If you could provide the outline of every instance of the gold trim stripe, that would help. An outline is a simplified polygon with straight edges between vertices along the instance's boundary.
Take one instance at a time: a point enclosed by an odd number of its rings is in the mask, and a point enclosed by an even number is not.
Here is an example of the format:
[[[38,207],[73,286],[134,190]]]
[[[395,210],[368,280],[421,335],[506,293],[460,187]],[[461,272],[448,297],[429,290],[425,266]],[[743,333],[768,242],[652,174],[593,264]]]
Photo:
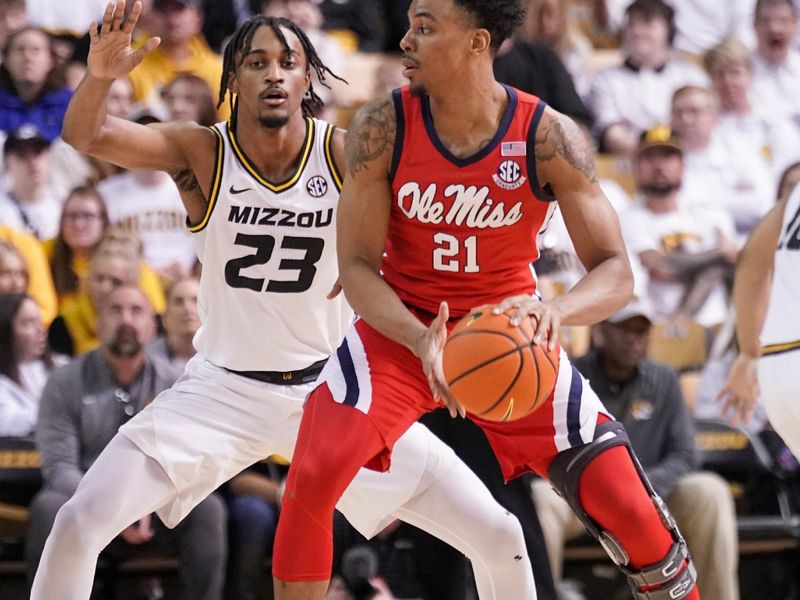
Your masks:
[[[206,227],[214,208],[219,195],[222,178],[224,150],[224,144],[222,135],[215,125],[208,128],[216,135],[216,157],[212,179],[212,184],[210,189],[207,208],[204,216],[200,223],[187,228],[189,232],[195,233],[200,231]]]
[[[795,341],[789,342],[784,343],[774,344],[763,347],[762,351],[762,355],[766,356],[785,352],[793,350],[800,349],[800,339]]]
[[[277,184],[269,181],[260,174],[240,147],[232,128],[228,125],[228,133],[234,153],[240,163],[245,169],[249,173],[261,184],[273,192],[281,192],[287,190],[297,183],[307,164],[310,155],[315,133],[315,127],[313,119],[306,117],[307,127],[306,140],[299,166],[293,176],[284,182]]]
[[[341,192],[342,188],[342,178],[336,165],[334,159],[332,146],[333,134],[336,128],[332,125],[328,123],[324,146],[324,151],[326,162],[338,192]]]

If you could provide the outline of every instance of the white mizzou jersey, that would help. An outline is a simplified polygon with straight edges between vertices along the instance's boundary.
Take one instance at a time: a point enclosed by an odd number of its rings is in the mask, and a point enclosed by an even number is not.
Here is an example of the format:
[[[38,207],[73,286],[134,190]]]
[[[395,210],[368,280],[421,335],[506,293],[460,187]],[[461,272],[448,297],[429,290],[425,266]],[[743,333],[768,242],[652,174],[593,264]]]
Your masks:
[[[789,198],[785,207],[780,237],[775,253],[774,269],[767,314],[760,341],[765,345],[764,354],[768,355],[800,348],[800,186],[797,186]]]
[[[198,256],[203,266],[198,302],[202,324],[194,340],[196,349],[216,365],[236,371],[289,371],[301,369],[329,356],[338,347],[354,315],[342,293],[334,301],[326,299],[338,276],[335,225],[341,179],[332,160],[333,126],[319,120],[306,118],[306,137],[296,172],[286,181],[276,183],[266,180],[242,150],[229,123],[219,123],[211,128],[218,137],[217,154],[207,212],[202,221],[190,229],[196,236]]]

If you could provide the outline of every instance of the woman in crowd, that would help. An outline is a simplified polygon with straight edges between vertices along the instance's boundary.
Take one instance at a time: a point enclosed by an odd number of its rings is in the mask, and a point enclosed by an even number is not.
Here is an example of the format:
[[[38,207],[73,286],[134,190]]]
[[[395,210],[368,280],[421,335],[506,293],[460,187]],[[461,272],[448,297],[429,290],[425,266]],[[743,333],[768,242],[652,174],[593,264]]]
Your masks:
[[[0,436],[11,436],[20,437],[29,435],[35,427],[38,411],[40,395],[50,373],[57,364],[64,364],[65,360],[60,358],[56,360],[47,350],[46,335],[38,305],[32,298],[22,293],[0,293]]]
[[[184,73],[178,75],[161,90],[162,98],[165,103],[171,121],[194,121],[204,126],[212,126],[217,120],[217,113],[211,90],[203,79],[191,74]]]
[[[88,273],[90,261],[104,237],[109,236],[110,224],[104,199],[95,188],[88,186],[80,186],[71,191],[65,201],[62,212],[58,237],[43,243],[48,256],[59,301],[60,310],[72,298],[81,291],[80,279]],[[146,264],[142,262],[138,279],[138,284],[158,312],[162,311],[165,304],[163,291],[157,274]]]
[[[57,68],[51,40],[45,32],[33,27],[26,27],[10,35],[2,51],[3,61],[0,65],[0,131],[11,132],[27,124],[33,124],[49,143],[60,135],[63,120],[72,92],[65,84],[61,71]]]
[[[569,2],[562,0],[529,0],[527,3],[526,18],[520,33],[526,41],[538,41],[549,45],[556,51],[572,77],[576,88],[581,98],[585,99],[589,92],[590,80],[587,63],[593,51],[592,44],[569,18]]]
[[[11,293],[25,293],[28,283],[28,277],[27,268],[23,258],[17,249],[11,243],[4,241],[0,241],[0,293],[6,294]]]

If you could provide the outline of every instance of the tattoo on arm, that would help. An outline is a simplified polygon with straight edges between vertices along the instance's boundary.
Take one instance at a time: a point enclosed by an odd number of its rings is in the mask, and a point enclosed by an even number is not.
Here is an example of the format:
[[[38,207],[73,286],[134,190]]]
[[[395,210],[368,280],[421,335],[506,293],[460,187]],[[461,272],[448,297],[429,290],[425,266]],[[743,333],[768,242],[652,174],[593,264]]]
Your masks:
[[[376,159],[389,149],[393,147],[396,133],[396,117],[391,97],[381,101],[368,104],[355,115],[354,122],[348,129],[345,139],[345,150],[347,171],[351,177],[367,167],[367,163]]]
[[[199,189],[199,182],[191,169],[185,169],[180,171],[170,173],[170,175],[181,192],[193,192]]]
[[[573,122],[567,119],[562,119],[556,116],[541,125],[536,134],[536,157],[538,161],[543,162],[552,160],[560,156],[583,175],[590,182],[595,184],[598,180],[594,157],[594,150],[589,142],[585,133]]]

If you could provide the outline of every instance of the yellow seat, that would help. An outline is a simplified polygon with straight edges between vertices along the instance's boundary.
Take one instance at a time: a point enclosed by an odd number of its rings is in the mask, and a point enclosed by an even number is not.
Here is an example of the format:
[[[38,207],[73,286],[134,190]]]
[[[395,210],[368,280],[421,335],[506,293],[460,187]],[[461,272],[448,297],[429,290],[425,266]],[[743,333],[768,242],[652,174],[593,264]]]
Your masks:
[[[689,321],[684,322],[664,323],[654,325],[651,332],[648,350],[648,357],[655,361],[667,364],[679,371],[701,368],[705,363],[708,355],[708,341],[706,328],[701,324]]]
[[[605,179],[612,180],[618,183],[629,196],[634,196],[636,192],[636,186],[629,160],[610,154],[598,154],[596,158],[597,171],[600,179]]]

